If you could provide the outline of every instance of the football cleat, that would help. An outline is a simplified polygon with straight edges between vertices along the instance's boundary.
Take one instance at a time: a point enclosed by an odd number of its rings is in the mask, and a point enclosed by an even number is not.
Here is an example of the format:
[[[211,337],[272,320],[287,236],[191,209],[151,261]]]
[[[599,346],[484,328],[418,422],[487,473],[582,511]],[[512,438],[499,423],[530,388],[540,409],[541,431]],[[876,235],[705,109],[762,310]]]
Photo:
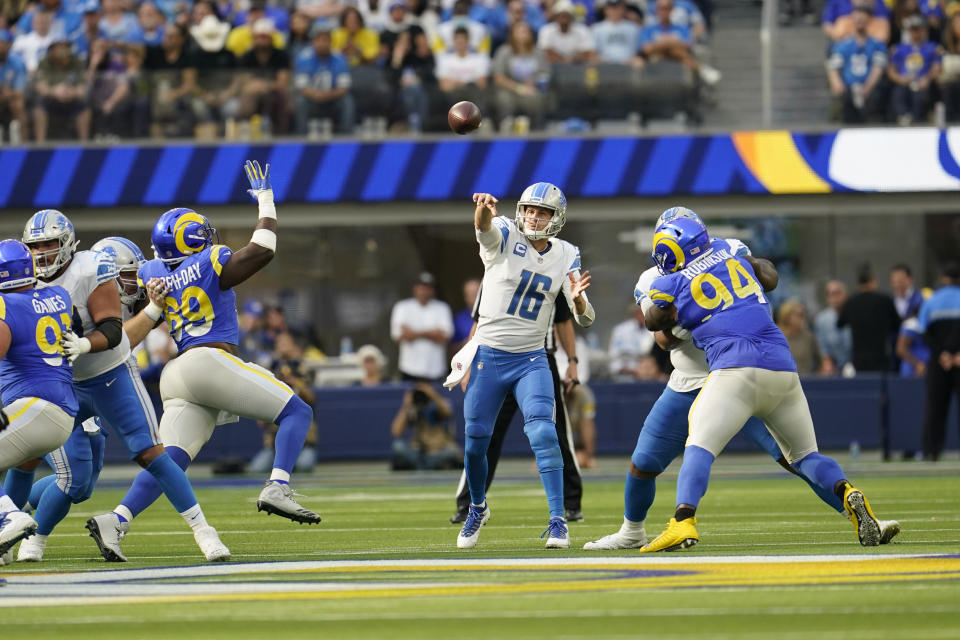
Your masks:
[[[121,522],[116,513],[111,512],[87,519],[85,527],[89,530],[89,534],[95,541],[104,559],[109,562],[125,562],[128,560],[121,550],[120,542],[129,530],[129,522]]]
[[[550,549],[566,549],[570,547],[570,543],[567,525],[566,521],[560,517],[552,517],[549,522],[546,530],[541,534],[540,538],[547,537],[545,548]]]
[[[565,519],[567,523],[574,522],[580,522],[584,521],[583,511],[579,508],[569,508],[565,510]]]
[[[269,514],[275,514],[299,523],[316,524],[321,523],[321,516],[299,505],[293,498],[295,494],[289,485],[273,481],[268,481],[259,495],[257,503],[257,511],[265,511]]]
[[[695,527],[697,518],[691,517],[678,522],[675,518],[671,518],[665,530],[651,542],[640,548],[640,553],[681,550],[691,547],[699,542],[699,536]]]
[[[0,513],[0,556],[4,555],[19,541],[30,537],[35,534],[38,525],[30,516],[20,510]]]
[[[479,536],[479,530],[490,518],[491,512],[486,502],[481,506],[470,505],[466,519],[457,539],[457,547],[463,549],[476,547]]]
[[[879,546],[881,538],[880,525],[873,513],[866,498],[862,492],[847,483],[844,493],[843,501],[845,509],[856,530],[861,546]]]
[[[459,524],[465,522],[469,508],[469,506],[462,508],[462,509],[458,507],[457,511],[448,519],[451,524]]]
[[[877,521],[880,529],[880,544],[889,544],[895,536],[899,534],[901,529],[898,521],[892,520],[885,521]]]
[[[22,541],[18,550],[17,559],[18,562],[41,562],[47,541],[48,536],[38,534]]]
[[[607,535],[597,540],[585,543],[582,549],[597,551],[628,549],[639,548],[645,545],[647,541],[645,530],[642,525],[638,531],[625,531],[623,526],[619,531],[612,534]]]
[[[207,526],[197,529],[194,533],[195,540],[209,562],[223,562],[230,560],[230,551],[220,540],[216,530],[211,526]]]

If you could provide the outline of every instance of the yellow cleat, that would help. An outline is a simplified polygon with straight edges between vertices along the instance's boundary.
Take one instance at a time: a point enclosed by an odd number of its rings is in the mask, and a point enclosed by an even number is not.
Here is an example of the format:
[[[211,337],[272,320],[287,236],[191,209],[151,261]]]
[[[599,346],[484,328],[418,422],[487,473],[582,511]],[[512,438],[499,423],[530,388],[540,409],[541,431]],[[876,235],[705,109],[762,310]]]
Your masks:
[[[640,553],[649,552],[672,551],[691,547],[699,542],[699,537],[695,527],[696,523],[696,518],[691,517],[678,522],[675,518],[671,518],[667,526],[666,530],[649,543],[640,549]]]
[[[881,532],[880,525],[863,493],[847,483],[845,488],[843,501],[845,509],[857,532],[858,538],[862,546],[878,546],[881,542]]]

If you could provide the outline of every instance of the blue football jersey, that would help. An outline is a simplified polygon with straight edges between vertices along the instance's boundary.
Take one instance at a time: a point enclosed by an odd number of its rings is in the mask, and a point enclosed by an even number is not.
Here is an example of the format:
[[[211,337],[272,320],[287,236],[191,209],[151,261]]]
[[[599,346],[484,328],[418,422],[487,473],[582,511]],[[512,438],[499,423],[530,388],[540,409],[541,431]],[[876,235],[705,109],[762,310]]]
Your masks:
[[[63,287],[51,286],[41,290],[35,289],[0,294],[0,319],[7,324],[11,333],[10,347],[0,363],[0,395],[5,405],[24,397],[37,397],[57,405],[73,417],[77,414],[78,406],[73,384],[73,370],[63,353],[60,343],[63,330],[71,328],[72,302],[69,294]]]
[[[676,305],[679,325],[691,331],[695,345],[705,351],[710,370],[740,367],[752,367],[781,371],[796,371],[796,365],[790,353],[787,341],[772,319],[768,309],[769,304],[751,266],[744,257],[733,255],[727,242],[714,240],[710,246],[710,251],[681,271],[661,277],[654,281],[649,294],[654,304],[661,307]]]
[[[166,298],[164,316],[179,351],[195,345],[216,342],[238,344],[238,318],[236,308],[236,295],[232,289],[220,290],[220,272],[232,255],[231,249],[224,245],[214,245],[184,259],[180,264],[172,268],[158,259],[149,260],[139,269],[138,276],[141,286],[153,278],[162,278],[171,289]]]

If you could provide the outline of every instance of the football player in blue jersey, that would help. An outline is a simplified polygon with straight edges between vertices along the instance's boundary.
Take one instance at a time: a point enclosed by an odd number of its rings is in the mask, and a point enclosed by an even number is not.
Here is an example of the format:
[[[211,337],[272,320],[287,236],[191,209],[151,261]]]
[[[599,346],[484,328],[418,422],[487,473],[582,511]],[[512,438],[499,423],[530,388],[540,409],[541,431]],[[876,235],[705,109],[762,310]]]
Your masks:
[[[48,453],[63,445],[72,432],[79,405],[73,384],[73,369],[60,344],[63,334],[71,329],[73,303],[70,293],[62,287],[54,286],[41,290],[35,289],[36,277],[34,260],[28,248],[17,240],[5,240],[0,243],[0,393],[4,402],[0,417],[0,471],[4,471]],[[0,565],[10,562],[8,552],[19,540],[33,536],[39,526],[0,488]]]
[[[70,497],[75,504],[86,500],[91,496],[103,465],[105,445],[105,436],[99,417],[92,417],[82,423],[82,429],[77,429],[63,446],[62,456],[67,461],[61,468],[70,470],[71,480]],[[146,304],[145,292],[137,286],[137,270],[146,261],[139,248],[130,240],[120,237],[107,237],[91,246],[91,251],[108,253],[114,260],[117,275],[115,281],[120,293],[122,317],[131,349],[137,345],[145,335],[145,331],[131,336],[130,321]],[[6,482],[7,493],[22,501],[25,487],[33,481],[33,469],[38,464],[38,460],[8,471]],[[21,544],[17,556],[17,561],[41,561],[45,547],[46,537],[51,532],[48,528],[57,523],[48,523],[37,535]],[[37,481],[29,491],[29,499],[23,507],[32,506],[36,508],[45,492],[49,490],[55,495],[58,490],[49,488],[57,479],[57,474],[51,474]],[[48,455],[45,459],[52,469],[57,469],[55,457]],[[153,323],[145,323],[144,329],[149,330]],[[85,479],[85,485],[79,485]]]
[[[729,249],[712,242],[701,221],[680,217],[659,227],[653,239],[653,256],[662,276],[655,280],[648,294],[653,304],[644,321],[650,331],[671,331],[677,326],[691,332],[695,344],[706,352],[710,373],[690,411],[688,436],[678,480],[676,512],[664,532],[642,548],[641,552],[667,551],[690,547],[698,542],[695,511],[706,489],[713,460],[752,415],[764,420],[790,465],[821,488],[830,491],[840,498],[863,546],[875,546],[881,543],[881,528],[863,493],[849,483],[835,460],[819,454],[812,419],[786,339],[773,322],[761,282],[772,283],[777,278],[769,262],[734,255]]]
[[[75,431],[71,438],[70,449],[76,448],[72,458],[78,459],[78,451],[84,450],[83,458],[89,461],[91,457],[89,438],[82,431],[81,422],[98,415],[121,435],[133,459],[156,479],[163,492],[192,529],[197,543],[208,560],[226,560],[230,553],[220,540],[215,529],[208,524],[183,469],[167,454],[159,440],[155,413],[130,352],[129,338],[123,329],[120,295],[115,281],[118,275],[114,257],[106,252],[76,251],[77,243],[73,225],[65,215],[56,210],[43,210],[31,216],[24,229],[23,239],[36,259],[39,286],[59,285],[70,292],[79,320],[72,331],[65,331],[60,342],[72,365],[79,406]],[[29,540],[28,557],[38,560],[42,555],[47,533],[65,516],[74,501],[85,499],[90,483],[90,463],[74,469],[65,446],[50,454],[58,479],[44,490],[35,514],[39,526],[37,540]],[[31,487],[28,479],[16,501],[23,505]],[[91,536],[97,537],[99,532],[91,529]]]
[[[655,498],[656,479],[683,451],[688,432],[687,418],[689,410],[708,375],[708,365],[704,354],[689,338],[689,333],[678,326],[672,330],[686,339],[680,340],[672,333],[656,332],[655,337],[659,345],[669,351],[674,368],[666,387],[645,420],[632,455],[624,490],[624,520],[618,531],[584,545],[585,550],[608,550],[638,548],[646,544],[645,517]],[[751,417],[743,427],[744,433],[783,467],[804,479],[824,502],[841,514],[845,513],[841,500],[830,491],[822,489],[800,474],[788,464],[775,440],[761,420]],[[660,273],[657,267],[651,267],[640,276],[635,289],[636,302],[647,314],[653,305],[648,294],[651,286]],[[655,228],[679,218],[690,218],[702,224],[700,217],[693,211],[684,207],[672,207],[662,213]],[[735,239],[713,239],[711,245],[728,249],[730,253],[754,262],[747,246]],[[882,542],[888,542],[899,530],[899,524],[893,521],[881,522]],[[768,278],[777,275],[772,265],[763,269],[758,265],[755,270],[760,269]],[[777,285],[776,279],[760,283],[769,291]]]
[[[157,221],[151,234],[155,258],[142,266],[138,275],[151,301],[142,313],[156,320],[163,314],[180,354],[165,366],[159,383],[164,410],[160,425],[160,436],[175,462],[185,469],[211,436],[216,425],[236,421],[239,415],[278,424],[273,473],[258,497],[257,508],[303,523],[320,523],[320,516],[295,502],[289,478],[313,417],[312,409],[289,387],[275,378],[268,370],[238,358],[238,321],[234,288],[271,262],[276,249],[276,213],[268,165],[262,170],[258,162],[246,162],[245,171],[251,186],[250,193],[259,203],[259,221],[250,242],[234,254],[229,247],[217,243],[218,235],[207,219],[191,209],[178,208],[165,212]],[[129,522],[158,498],[161,490],[152,477],[141,472],[115,511],[89,519],[88,526],[101,533],[96,539],[105,558],[122,554],[120,547],[121,534],[129,530]]]

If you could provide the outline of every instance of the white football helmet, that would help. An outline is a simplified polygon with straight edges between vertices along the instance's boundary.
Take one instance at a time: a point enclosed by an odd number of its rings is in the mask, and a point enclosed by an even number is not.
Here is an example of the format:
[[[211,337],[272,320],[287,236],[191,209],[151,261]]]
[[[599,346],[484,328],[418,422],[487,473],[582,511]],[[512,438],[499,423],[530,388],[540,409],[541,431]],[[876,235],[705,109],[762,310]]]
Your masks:
[[[67,217],[59,211],[52,209],[46,209],[37,212],[31,216],[24,229],[22,240],[30,249],[37,261],[36,272],[37,276],[42,279],[51,278],[66,264],[72,259],[78,245],[73,225]],[[51,240],[58,240],[58,248],[45,251],[34,250],[33,243]],[[45,259],[41,265],[39,258]]]
[[[664,224],[679,218],[685,218],[692,219],[704,226],[705,226],[699,215],[695,212],[685,207],[679,206],[675,206],[664,211],[657,220],[655,229],[659,229]]]
[[[553,184],[545,182],[539,182],[527,187],[523,192],[517,204],[515,221],[519,231],[532,241],[556,236],[565,223],[565,219],[567,203],[565,196],[561,190]],[[543,230],[527,230],[524,225],[524,208],[528,205],[542,207],[553,211],[553,216]]]
[[[137,274],[140,268],[146,261],[145,257],[137,245],[128,239],[121,237],[108,237],[100,240],[92,246],[90,250],[106,253],[113,257],[119,273],[117,280],[121,301],[125,305],[131,305],[145,296],[145,291],[137,286]],[[136,293],[130,294],[125,291],[136,287]]]

